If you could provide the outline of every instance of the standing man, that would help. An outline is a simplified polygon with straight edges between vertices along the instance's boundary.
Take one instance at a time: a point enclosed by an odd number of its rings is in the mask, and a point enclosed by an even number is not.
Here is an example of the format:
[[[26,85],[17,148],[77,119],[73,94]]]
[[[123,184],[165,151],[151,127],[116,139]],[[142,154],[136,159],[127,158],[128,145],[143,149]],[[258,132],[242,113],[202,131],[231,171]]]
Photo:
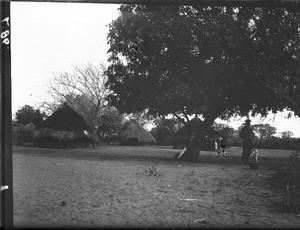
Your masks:
[[[252,128],[251,129],[250,124],[251,120],[250,119],[246,119],[244,127],[241,129],[240,136],[242,138],[243,142],[243,149],[242,158],[241,158],[243,163],[247,164],[253,147],[254,140],[254,136]]]

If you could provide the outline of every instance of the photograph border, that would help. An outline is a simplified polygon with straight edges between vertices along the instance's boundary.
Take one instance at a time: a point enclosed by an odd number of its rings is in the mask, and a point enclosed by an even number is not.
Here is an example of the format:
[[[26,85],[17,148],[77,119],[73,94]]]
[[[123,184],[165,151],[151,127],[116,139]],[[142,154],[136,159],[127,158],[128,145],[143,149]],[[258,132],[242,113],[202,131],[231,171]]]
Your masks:
[[[0,207],[1,211],[0,215],[1,223],[1,227],[8,228],[13,228],[13,178],[12,143],[12,113],[11,109],[12,105],[11,100],[12,96],[11,73],[11,45],[10,41],[11,35],[11,29],[10,24],[11,20],[10,9],[11,2],[37,2],[70,3],[84,3],[127,4],[154,4],[167,5],[182,4],[191,5],[238,6],[261,7],[296,8],[300,6],[300,0],[29,0],[25,1],[19,0],[1,0],[1,60],[0,64],[1,74],[1,78],[0,82],[1,90],[0,103],[1,107],[0,118],[0,134],[1,140],[0,145],[1,149],[0,166],[1,177],[0,178],[1,185],[0,202]]]

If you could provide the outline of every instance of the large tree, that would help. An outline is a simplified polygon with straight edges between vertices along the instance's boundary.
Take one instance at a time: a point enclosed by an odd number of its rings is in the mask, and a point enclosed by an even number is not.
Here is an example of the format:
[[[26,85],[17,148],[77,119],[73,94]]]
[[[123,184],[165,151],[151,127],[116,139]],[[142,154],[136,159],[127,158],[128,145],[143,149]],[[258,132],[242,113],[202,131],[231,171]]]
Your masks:
[[[270,111],[275,112],[290,109],[300,116],[299,95],[300,84],[299,75],[299,62],[297,54],[300,42],[299,34],[300,20],[300,12],[281,8],[213,7],[174,5],[170,6],[144,5],[122,5],[120,9],[121,15],[110,24],[108,38],[109,45],[110,65],[107,72],[108,78],[108,86],[114,93],[110,95],[110,101],[123,112],[142,111],[146,108],[150,114],[158,116],[172,114],[177,117],[188,119],[188,115],[199,115],[203,122],[199,123],[191,130],[194,134],[192,142],[187,151],[187,158],[191,160],[197,159],[200,147],[197,140],[203,139],[206,131],[217,117],[226,118],[236,114],[240,115],[257,114],[265,115]]]

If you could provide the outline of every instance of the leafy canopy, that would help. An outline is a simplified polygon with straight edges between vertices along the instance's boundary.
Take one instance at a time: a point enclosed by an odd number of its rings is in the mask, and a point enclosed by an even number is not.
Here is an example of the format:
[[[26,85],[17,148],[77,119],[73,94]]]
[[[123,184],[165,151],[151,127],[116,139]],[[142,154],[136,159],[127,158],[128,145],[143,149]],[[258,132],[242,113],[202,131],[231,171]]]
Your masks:
[[[260,139],[266,139],[270,138],[276,134],[277,129],[269,124],[255,124],[257,125],[253,125],[253,129],[255,133],[259,136]]]
[[[288,139],[293,137],[294,136],[293,132],[289,131],[284,131],[280,133],[282,139]]]
[[[32,122],[35,126],[39,127],[42,123],[44,119],[45,117],[46,119],[46,114],[38,109],[33,109],[35,108],[29,105],[24,105],[23,107],[18,110],[15,114],[15,121],[17,124],[21,124],[25,125]]]
[[[119,114],[118,110],[113,107],[108,107],[103,110],[103,114],[97,119],[98,128],[97,132],[102,135],[103,138],[106,135],[110,135],[114,133],[118,133],[120,130],[121,129],[124,118],[123,115]]]
[[[165,145],[173,145],[174,137],[179,129],[183,127],[183,126],[178,120],[173,118],[173,119],[157,118],[155,121],[156,128],[155,126],[151,131],[151,133],[155,138],[158,144]]]
[[[259,114],[266,115],[269,111],[276,112],[285,109],[291,110],[300,115],[299,96],[300,82],[298,69],[300,65],[297,55],[300,43],[299,33],[300,29],[300,12],[279,8],[216,7],[190,6],[122,5],[120,8],[121,16],[110,24],[108,37],[110,60],[110,65],[107,70],[108,80],[107,85],[114,93],[110,95],[110,102],[124,112],[142,111],[146,108],[149,113],[155,116],[173,114],[177,116],[198,114],[211,123],[217,117],[225,118],[236,114],[247,115],[251,110],[253,115]]]

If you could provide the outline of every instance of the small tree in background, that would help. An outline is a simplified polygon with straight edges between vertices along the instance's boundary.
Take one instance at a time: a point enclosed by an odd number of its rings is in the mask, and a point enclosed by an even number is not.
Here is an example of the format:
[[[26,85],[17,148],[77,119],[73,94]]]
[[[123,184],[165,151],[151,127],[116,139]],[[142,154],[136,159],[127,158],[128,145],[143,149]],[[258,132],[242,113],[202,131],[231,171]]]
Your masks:
[[[276,134],[277,129],[269,124],[255,124],[257,125],[253,125],[253,131],[254,131],[256,135],[258,135],[260,141],[268,139],[272,137]]]
[[[180,128],[183,126],[182,124],[178,122],[178,120],[173,118],[173,119],[158,118],[155,122],[156,126],[156,127],[151,130],[151,134],[154,136],[157,141],[158,144],[161,145],[172,145],[173,143],[174,136],[179,129]]]
[[[280,133],[282,139],[289,139],[293,137],[294,136],[293,132],[289,131],[284,131]]]
[[[15,123],[25,125],[31,122],[37,127],[39,127],[43,121],[46,116],[45,112],[41,112],[40,109],[33,109],[35,108],[29,105],[24,105],[21,109],[17,110],[16,114],[15,115]]]
[[[103,113],[104,114],[99,117],[98,116],[97,125],[97,132],[99,136],[103,138],[104,137],[113,133],[118,133],[122,126],[124,119],[123,115],[119,114],[118,110],[116,108],[112,107],[107,107]]]
[[[215,122],[214,121],[213,127],[220,135],[223,139],[226,144],[226,145],[231,146],[234,144],[234,140],[235,132],[234,128],[231,127],[227,125],[223,124],[219,124]]]
[[[242,146],[242,142],[240,136],[239,138],[240,130],[234,130],[234,133],[232,139],[232,146]]]
[[[42,112],[38,109],[33,109],[35,108],[29,105],[25,105],[15,113],[15,117],[13,121],[12,122],[12,143],[18,145],[22,143],[22,135],[21,131],[24,125],[28,124],[29,123],[33,123],[38,129],[46,117],[46,116],[45,112]]]
[[[17,123],[14,119],[12,122],[12,144],[15,145],[20,145],[22,143],[22,139],[21,130],[24,125],[20,123]]]
[[[283,149],[296,149],[297,143],[296,145],[297,141],[297,138],[293,138],[294,134],[290,131],[285,131],[280,133],[281,137],[280,143],[281,145],[279,146]]]

